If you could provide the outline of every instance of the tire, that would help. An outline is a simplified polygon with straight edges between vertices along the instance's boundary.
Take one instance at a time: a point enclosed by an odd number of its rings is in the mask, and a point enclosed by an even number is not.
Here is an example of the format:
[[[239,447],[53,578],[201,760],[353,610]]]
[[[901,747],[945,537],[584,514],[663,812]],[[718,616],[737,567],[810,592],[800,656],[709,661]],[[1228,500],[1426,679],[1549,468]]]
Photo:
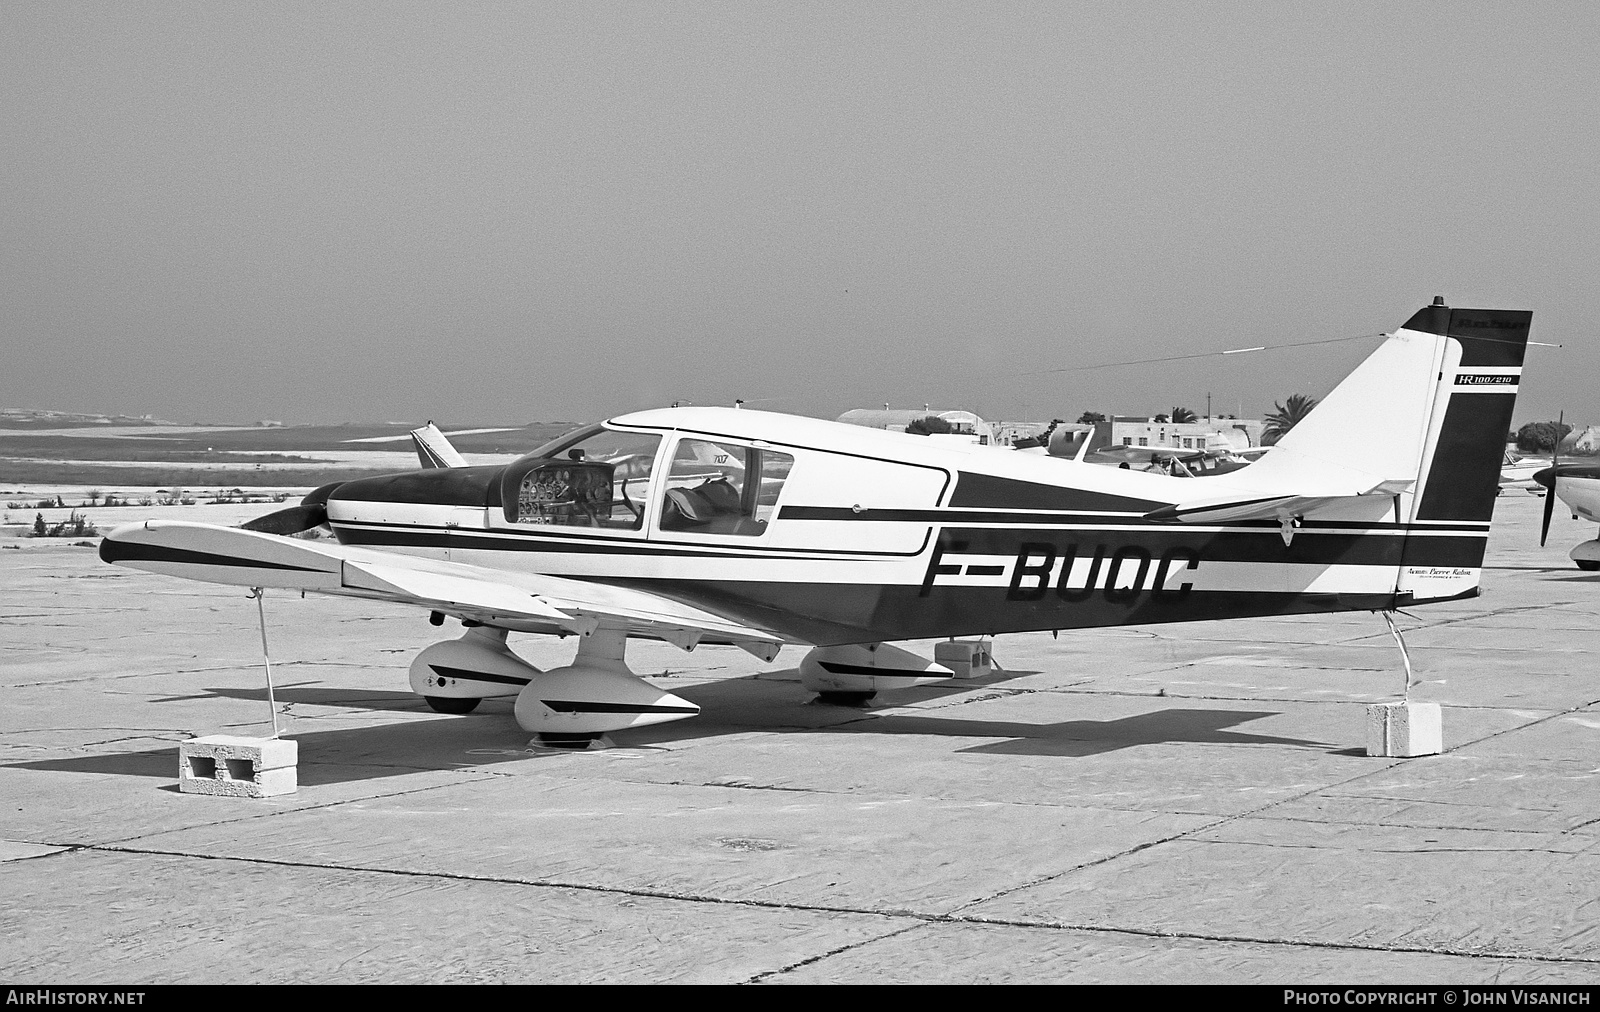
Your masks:
[[[853,707],[863,707],[875,696],[875,692],[824,691],[818,693],[818,701],[825,704],[831,705]]]
[[[430,708],[439,713],[457,715],[467,714],[473,711],[482,700],[478,698],[470,698],[423,696]]]

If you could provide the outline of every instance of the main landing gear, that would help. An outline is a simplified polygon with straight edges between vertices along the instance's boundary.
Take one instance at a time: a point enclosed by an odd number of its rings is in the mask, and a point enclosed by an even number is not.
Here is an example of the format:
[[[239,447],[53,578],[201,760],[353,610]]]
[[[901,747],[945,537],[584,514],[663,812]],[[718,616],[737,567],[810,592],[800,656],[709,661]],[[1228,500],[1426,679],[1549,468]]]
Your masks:
[[[585,749],[608,732],[696,716],[700,707],[656,687],[635,675],[625,664],[626,630],[601,626],[580,637],[576,659],[569,665],[544,672],[513,653],[506,644],[507,630],[476,625],[458,639],[435,644],[422,651],[410,666],[411,685],[437,713],[470,713],[483,698],[515,698],[514,713],[521,728],[535,733],[542,745],[562,748]]]
[[[1569,555],[1581,571],[1600,571],[1600,537],[1592,540],[1581,543],[1573,548]]]
[[[933,662],[902,648],[883,643],[816,647],[803,658],[799,667],[802,687],[817,694],[818,702],[832,705],[858,707],[866,705],[879,691],[945,681],[949,679],[982,677],[990,672],[992,664],[988,641],[951,641],[937,645]]]

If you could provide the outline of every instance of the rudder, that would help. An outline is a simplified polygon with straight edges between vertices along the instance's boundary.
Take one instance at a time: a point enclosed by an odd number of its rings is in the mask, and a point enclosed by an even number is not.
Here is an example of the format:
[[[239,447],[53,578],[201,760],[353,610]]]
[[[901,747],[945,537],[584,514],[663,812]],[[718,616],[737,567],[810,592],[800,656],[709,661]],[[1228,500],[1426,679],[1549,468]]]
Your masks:
[[[1531,325],[1532,312],[1519,310],[1453,309],[1438,301],[1415,314],[1401,329],[1446,338],[1418,483],[1414,489],[1408,521],[1409,531],[1397,586],[1400,604],[1476,595],[1478,589],[1489,526],[1499,488],[1500,471]],[[1461,545],[1455,565],[1445,567],[1414,565],[1423,538],[1449,537]]]

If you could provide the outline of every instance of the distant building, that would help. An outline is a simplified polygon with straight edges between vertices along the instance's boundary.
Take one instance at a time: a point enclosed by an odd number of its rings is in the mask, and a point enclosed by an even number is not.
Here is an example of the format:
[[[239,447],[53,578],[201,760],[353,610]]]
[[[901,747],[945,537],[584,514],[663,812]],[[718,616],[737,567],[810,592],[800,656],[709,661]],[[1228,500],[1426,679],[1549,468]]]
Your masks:
[[[1005,446],[1015,446],[1020,442],[1027,444],[1035,440],[1038,445],[1043,445],[1046,433],[1051,429],[1051,423],[1043,421],[1007,421],[991,423],[994,432],[996,445]]]
[[[1113,416],[1110,420],[1110,443],[1115,446],[1144,446],[1188,450],[1236,451],[1261,445],[1261,436],[1266,424],[1261,420],[1224,418],[1214,416],[1210,419],[1187,423],[1159,422],[1145,416]]]
[[[1575,427],[1561,442],[1558,452],[1585,455],[1600,454],[1600,426],[1591,425],[1580,428]]]
[[[842,423],[902,432],[914,421],[931,416],[939,417],[952,427],[949,435],[937,435],[931,438],[952,439],[984,445],[995,445],[997,441],[993,426],[975,413],[959,410],[941,410],[925,407],[921,409],[852,409],[842,414],[835,420]]]

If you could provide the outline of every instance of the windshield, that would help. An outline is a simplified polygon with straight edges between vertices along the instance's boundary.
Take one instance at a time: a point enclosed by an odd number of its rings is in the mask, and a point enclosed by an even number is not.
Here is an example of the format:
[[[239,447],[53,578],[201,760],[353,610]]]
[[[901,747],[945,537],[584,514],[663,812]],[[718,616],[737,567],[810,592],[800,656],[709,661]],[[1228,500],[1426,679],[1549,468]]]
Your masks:
[[[661,434],[613,430],[597,425],[571,433],[508,465],[502,477],[502,500],[507,520],[514,523],[636,530],[643,528],[643,508]]]

